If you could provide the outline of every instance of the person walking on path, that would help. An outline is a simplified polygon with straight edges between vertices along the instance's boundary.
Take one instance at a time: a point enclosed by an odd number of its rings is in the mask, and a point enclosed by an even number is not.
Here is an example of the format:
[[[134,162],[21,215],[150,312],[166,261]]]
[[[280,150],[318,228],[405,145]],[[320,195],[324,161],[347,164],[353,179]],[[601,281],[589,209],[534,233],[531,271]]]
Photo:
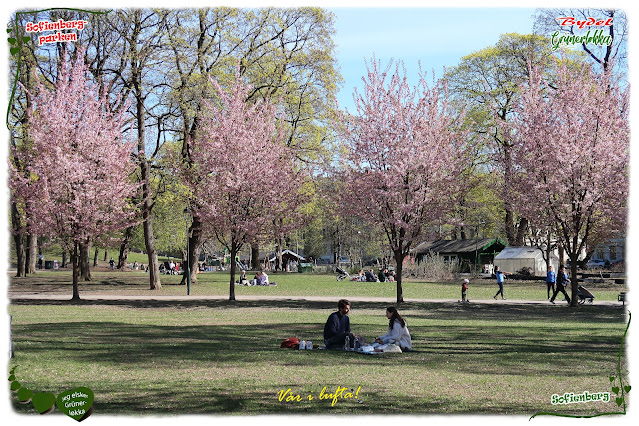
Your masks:
[[[550,303],[554,304],[554,301],[558,293],[563,293],[569,306],[571,302],[570,298],[565,290],[565,286],[570,282],[565,271],[565,267],[561,266],[558,274],[557,279],[556,287],[552,296],[550,300]]]
[[[495,295],[494,298],[495,300],[500,293],[501,295],[501,299],[505,301],[503,289],[504,280],[506,275],[510,274],[510,272],[503,272],[500,267],[496,267],[495,270],[495,274],[499,288],[499,289]]]
[[[546,281],[547,287],[547,299],[550,300],[550,295],[551,291],[554,293],[556,282],[556,275],[553,269],[552,265],[549,265],[547,275]]]

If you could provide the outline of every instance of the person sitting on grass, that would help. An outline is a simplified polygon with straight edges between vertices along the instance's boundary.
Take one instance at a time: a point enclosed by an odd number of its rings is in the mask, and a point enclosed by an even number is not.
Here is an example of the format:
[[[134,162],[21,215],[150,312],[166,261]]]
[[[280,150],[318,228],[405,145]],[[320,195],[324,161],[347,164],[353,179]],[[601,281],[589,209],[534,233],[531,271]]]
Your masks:
[[[268,276],[265,271],[260,271],[258,281],[258,285],[267,286],[269,285],[269,281]]]
[[[324,341],[327,349],[340,349],[344,347],[346,337],[348,336],[350,340],[349,346],[353,348],[355,337],[350,328],[350,321],[348,315],[350,311],[350,302],[345,299],[338,300],[338,311],[332,313],[328,318],[325,324],[324,331]]]
[[[391,306],[386,309],[386,316],[389,320],[389,325],[387,333],[374,339],[377,343],[384,344],[393,343],[398,345],[404,352],[412,349],[412,343],[410,334],[405,321],[400,315],[396,308]]]
[[[386,277],[387,269],[380,269],[379,273],[378,274],[378,281],[380,282],[384,282],[386,281]]]
[[[365,272],[366,282],[377,282],[377,279],[374,273],[372,268],[369,270],[368,270]]]

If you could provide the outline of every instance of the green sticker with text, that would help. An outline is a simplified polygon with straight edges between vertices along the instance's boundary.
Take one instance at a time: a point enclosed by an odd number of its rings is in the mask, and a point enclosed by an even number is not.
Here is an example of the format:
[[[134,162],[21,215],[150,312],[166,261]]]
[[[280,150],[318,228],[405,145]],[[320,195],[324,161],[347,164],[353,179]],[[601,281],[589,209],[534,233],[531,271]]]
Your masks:
[[[78,421],[82,421],[90,415],[92,411],[92,407],[94,399],[94,394],[89,388],[83,387],[78,387],[76,389],[60,393],[57,398],[56,403],[59,410],[70,417]]]

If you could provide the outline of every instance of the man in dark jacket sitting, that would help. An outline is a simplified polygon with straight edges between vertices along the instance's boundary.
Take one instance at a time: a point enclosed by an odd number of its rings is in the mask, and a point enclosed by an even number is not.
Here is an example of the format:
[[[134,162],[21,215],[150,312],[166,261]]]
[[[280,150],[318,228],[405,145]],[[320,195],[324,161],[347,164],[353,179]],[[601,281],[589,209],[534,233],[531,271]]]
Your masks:
[[[344,298],[338,301],[338,311],[331,314],[328,318],[324,328],[324,340],[327,349],[336,348],[340,348],[344,347],[346,335],[350,337],[350,346],[352,347],[354,343],[354,336],[351,332],[349,318],[347,314],[350,310],[350,302]]]

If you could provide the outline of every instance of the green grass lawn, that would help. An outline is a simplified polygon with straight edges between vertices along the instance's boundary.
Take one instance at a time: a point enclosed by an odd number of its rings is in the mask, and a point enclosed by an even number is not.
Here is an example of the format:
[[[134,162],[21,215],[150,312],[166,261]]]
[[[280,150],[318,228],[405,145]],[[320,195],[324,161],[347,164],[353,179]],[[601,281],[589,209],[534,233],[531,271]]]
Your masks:
[[[396,299],[396,283],[367,283],[336,280],[334,275],[319,275],[292,273],[270,273],[269,277],[271,282],[276,282],[278,286],[235,286],[235,292],[238,299],[245,295],[258,296],[305,296],[345,298],[352,297],[380,297]],[[158,291],[150,291],[148,274],[138,271],[119,272],[102,268],[92,271],[92,282],[80,282],[80,296],[83,292],[106,294],[148,295],[186,295],[186,285],[180,285],[183,276],[161,275],[162,288]],[[10,293],[15,292],[71,294],[71,272],[67,270],[52,271],[44,270],[26,278],[11,278]],[[461,283],[453,282],[432,283],[408,279],[403,282],[404,299],[434,299],[457,300],[461,298]],[[191,285],[191,292],[193,296],[229,295],[229,273],[221,272],[206,272],[198,274],[198,282]],[[521,300],[547,300],[546,284],[541,281],[513,281],[507,280],[504,291],[506,299]],[[468,292],[468,299],[473,300],[492,299],[498,288],[493,279],[478,279],[471,281]],[[596,284],[588,287],[595,296],[595,300],[603,300],[616,301],[619,292],[628,290],[625,285],[609,284]],[[251,279],[253,274],[246,274]]]
[[[119,300],[70,302],[17,299],[7,308],[12,316],[15,356],[9,364],[22,385],[36,391],[58,393],[80,386],[89,387],[95,393],[94,414],[186,414],[193,413],[248,414],[277,413],[355,414],[466,413],[531,415],[541,411],[585,415],[617,411],[615,402],[554,406],[549,403],[553,394],[611,391],[609,376],[617,376],[618,353],[627,318],[622,305],[570,308],[548,305],[405,303],[399,307],[412,333],[415,352],[370,356],[330,351],[300,351],[278,348],[284,338],[294,336],[321,344],[324,321],[335,308],[335,302],[284,300],[241,300],[242,294],[305,294],[341,297],[394,296],[393,284],[336,282],[333,276],[270,275],[278,287],[237,287],[238,301],[214,300],[164,301]],[[92,283],[82,284],[80,292],[110,292],[114,294],[149,294],[144,274],[99,272]],[[386,331],[385,302],[353,303],[351,317],[352,330],[370,338]],[[406,298],[457,298],[457,284],[406,283]],[[11,293],[18,289],[70,292],[69,284],[54,283],[64,272],[40,273],[30,282],[12,279]],[[202,274],[194,294],[228,294],[226,274]],[[357,392],[361,403],[354,399],[319,400],[320,391],[335,392],[339,386]],[[542,289],[516,284],[506,287],[506,297],[525,298]],[[176,285],[179,277],[163,277],[162,294],[184,294],[185,287]],[[475,293],[493,297],[493,282],[471,285],[470,298]],[[300,402],[278,401],[278,391],[289,389],[304,399]],[[11,396],[16,411],[35,413],[29,405],[18,404],[15,394]]]

